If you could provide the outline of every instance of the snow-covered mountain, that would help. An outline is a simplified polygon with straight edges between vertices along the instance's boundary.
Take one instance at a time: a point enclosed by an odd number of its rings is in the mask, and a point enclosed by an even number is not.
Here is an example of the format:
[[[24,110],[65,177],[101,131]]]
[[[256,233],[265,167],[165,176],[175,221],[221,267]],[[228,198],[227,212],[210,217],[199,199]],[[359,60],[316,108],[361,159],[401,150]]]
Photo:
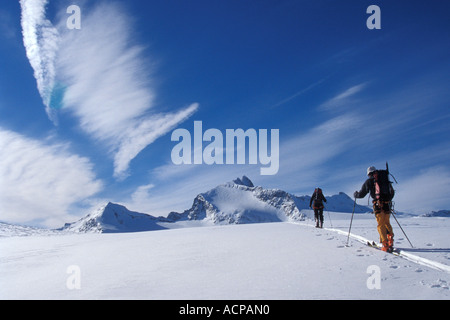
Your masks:
[[[126,232],[131,232],[157,230],[166,229],[157,223],[165,220],[165,218],[160,217],[156,218],[150,215],[129,210],[124,206],[110,202],[77,221],[72,223],[66,223],[62,230],[74,232],[79,232],[90,233],[88,232],[99,233]]]
[[[197,195],[193,202],[193,206],[182,213],[172,212],[166,217],[155,217],[148,214],[131,211],[121,205],[109,202],[74,223],[66,223],[62,230],[74,232],[93,232],[100,233],[145,231],[165,229],[168,223],[173,223],[181,221],[201,220],[208,223],[217,224],[238,224],[285,221],[289,220],[298,221],[304,220],[304,216],[297,207],[294,197],[284,191],[276,189],[265,189],[261,187],[255,187],[249,177],[243,176],[232,181],[216,187],[204,193]]]
[[[221,185],[207,192],[199,194],[195,199],[191,208],[181,213],[171,212],[167,218],[172,221],[183,220],[209,220],[217,224],[234,224],[283,221],[289,220],[300,221],[305,219],[305,215],[301,210],[308,210],[311,196],[296,196],[279,189],[267,189],[254,185],[248,177],[244,176],[242,178],[238,178],[229,183]],[[326,210],[336,212],[352,212],[354,203],[354,200],[341,191],[339,194],[327,197]],[[356,204],[355,209],[355,213],[364,213],[371,212],[371,207]]]
[[[183,220],[205,220],[213,222],[215,224],[238,224],[249,223],[276,222],[290,220],[298,221],[304,220],[305,216],[299,211],[293,198],[289,193],[276,189],[267,189],[257,186],[255,187],[249,178],[245,176],[216,187],[204,193],[199,194],[194,200],[192,207],[182,213],[171,212],[167,218],[172,221]]]
[[[426,217],[450,217],[450,210],[441,210],[437,211],[432,211],[432,212],[421,215],[421,216]]]
[[[212,224],[239,224],[305,220],[306,216],[301,210],[309,209],[310,196],[295,196],[278,189],[267,189],[255,185],[248,177],[244,176],[218,186],[195,197],[192,207],[181,213],[172,212],[166,217],[155,217],[148,214],[131,211],[121,205],[109,202],[76,222],[66,224],[61,230],[76,232],[95,232],[100,233],[145,231],[165,229],[168,223],[175,223],[179,221],[201,221]],[[340,212],[352,212],[354,201],[344,193],[340,193],[327,198],[326,210]],[[356,205],[355,212],[362,213],[371,211],[367,206]]]

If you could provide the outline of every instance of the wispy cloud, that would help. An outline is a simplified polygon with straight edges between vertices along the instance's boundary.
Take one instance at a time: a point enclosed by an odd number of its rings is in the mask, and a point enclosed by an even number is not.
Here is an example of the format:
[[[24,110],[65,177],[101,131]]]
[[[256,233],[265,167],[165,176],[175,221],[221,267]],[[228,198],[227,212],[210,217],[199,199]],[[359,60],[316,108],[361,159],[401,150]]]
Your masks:
[[[102,188],[102,182],[95,177],[93,166],[87,158],[81,157],[70,152],[66,144],[50,144],[26,137],[11,131],[0,128],[0,151],[2,155],[0,159],[0,220],[16,223],[27,223],[38,220],[42,224],[52,227],[59,227],[63,223],[71,220],[68,215],[71,206],[99,192]]]
[[[349,113],[329,119],[307,131],[304,131],[286,140],[280,145],[280,169],[277,178],[282,180],[288,190],[296,190],[323,182],[323,174],[322,169],[327,167],[328,162],[341,155],[353,145],[354,141],[354,132],[359,129],[362,123],[361,117],[355,114]]]
[[[126,177],[130,162],[147,146],[193,114],[199,108],[196,102],[180,110],[173,112],[162,112],[156,109],[154,101],[155,94],[151,76],[152,68],[151,62],[144,54],[144,47],[134,43],[132,36],[132,24],[122,7],[115,3],[101,3],[83,13],[83,21],[81,30],[69,30],[66,26],[66,20],[62,19],[55,27],[45,17],[46,0],[21,0],[24,42],[30,62],[33,67],[38,86],[49,116],[55,121],[58,112],[67,112],[76,118],[82,130],[94,140],[106,145],[114,162],[114,175],[117,179]],[[59,102],[55,105],[54,97]]]
[[[348,104],[352,102],[351,98],[362,90],[366,85],[367,84],[363,83],[351,87],[342,92],[330,99],[325,102],[319,106],[319,110],[331,110],[339,108]]]
[[[178,123],[182,122],[192,115],[198,108],[198,104],[195,103],[176,113],[155,115],[142,120],[124,131],[122,134],[118,134],[117,139],[121,142],[112,148],[115,152],[114,161],[114,175],[119,178],[125,175],[131,160],[135,158],[144,148],[153,142],[158,138],[173,129]]]
[[[150,77],[151,68],[143,53],[144,48],[134,43],[131,36],[131,23],[121,8],[114,4],[109,3],[100,5],[83,15],[83,28],[75,32],[61,27],[61,45],[58,62],[58,78],[65,86],[64,107],[79,120],[81,128],[96,140],[107,145],[114,159],[114,177],[121,178],[126,176],[130,161],[147,146],[193,114],[199,106],[195,103],[179,111],[166,113],[157,112],[154,102],[154,92]]]
[[[327,78],[324,78],[320,80],[297,92],[294,94],[280,101],[272,106],[271,108],[276,108],[281,106],[287,103],[304,94],[323,83]]]
[[[20,0],[21,10],[21,20],[23,40],[27,56],[34,71],[34,77],[36,78],[38,90],[43,100],[48,116],[54,121],[56,120],[50,107],[51,92],[53,88],[55,76],[55,62],[58,46],[59,36],[57,30],[45,16],[45,10],[48,0]]]

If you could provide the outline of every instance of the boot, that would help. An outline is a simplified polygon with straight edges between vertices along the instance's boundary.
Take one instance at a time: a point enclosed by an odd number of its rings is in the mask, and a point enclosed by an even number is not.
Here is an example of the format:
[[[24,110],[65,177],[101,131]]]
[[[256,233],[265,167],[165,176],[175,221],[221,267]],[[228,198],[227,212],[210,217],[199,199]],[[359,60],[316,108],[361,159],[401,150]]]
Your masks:
[[[320,224],[320,228],[323,228],[323,221],[321,221]]]
[[[314,227],[319,228],[319,220],[316,220],[316,226]]]
[[[391,248],[393,248],[394,240],[394,236],[391,234],[387,234],[388,242],[388,246]]]
[[[384,241],[382,242],[382,246],[381,250],[385,252],[390,252],[390,248],[388,244],[388,241]]]

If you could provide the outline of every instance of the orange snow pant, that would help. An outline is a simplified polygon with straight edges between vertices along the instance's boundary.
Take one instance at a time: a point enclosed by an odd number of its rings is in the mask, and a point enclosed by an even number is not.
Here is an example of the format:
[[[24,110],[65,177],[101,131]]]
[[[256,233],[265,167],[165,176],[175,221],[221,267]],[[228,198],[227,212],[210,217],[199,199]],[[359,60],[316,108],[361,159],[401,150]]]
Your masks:
[[[383,243],[388,241],[388,233],[392,239],[394,235],[392,227],[390,223],[390,219],[391,207],[390,202],[377,200],[373,202],[373,208],[378,225],[377,229],[380,236],[380,242]]]

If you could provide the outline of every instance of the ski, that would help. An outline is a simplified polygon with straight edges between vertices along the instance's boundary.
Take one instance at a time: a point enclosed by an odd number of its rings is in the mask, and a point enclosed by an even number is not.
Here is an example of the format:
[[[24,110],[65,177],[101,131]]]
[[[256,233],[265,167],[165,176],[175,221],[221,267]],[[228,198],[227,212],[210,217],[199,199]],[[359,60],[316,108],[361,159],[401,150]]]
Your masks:
[[[375,242],[373,240],[372,242],[368,241],[367,242],[367,246],[381,250],[381,246]],[[385,252],[389,253],[400,256],[400,250],[396,248],[393,248],[392,251],[387,251]]]
[[[368,241],[367,240],[367,245],[371,247],[378,247],[376,243],[373,241],[372,242],[372,243]]]

